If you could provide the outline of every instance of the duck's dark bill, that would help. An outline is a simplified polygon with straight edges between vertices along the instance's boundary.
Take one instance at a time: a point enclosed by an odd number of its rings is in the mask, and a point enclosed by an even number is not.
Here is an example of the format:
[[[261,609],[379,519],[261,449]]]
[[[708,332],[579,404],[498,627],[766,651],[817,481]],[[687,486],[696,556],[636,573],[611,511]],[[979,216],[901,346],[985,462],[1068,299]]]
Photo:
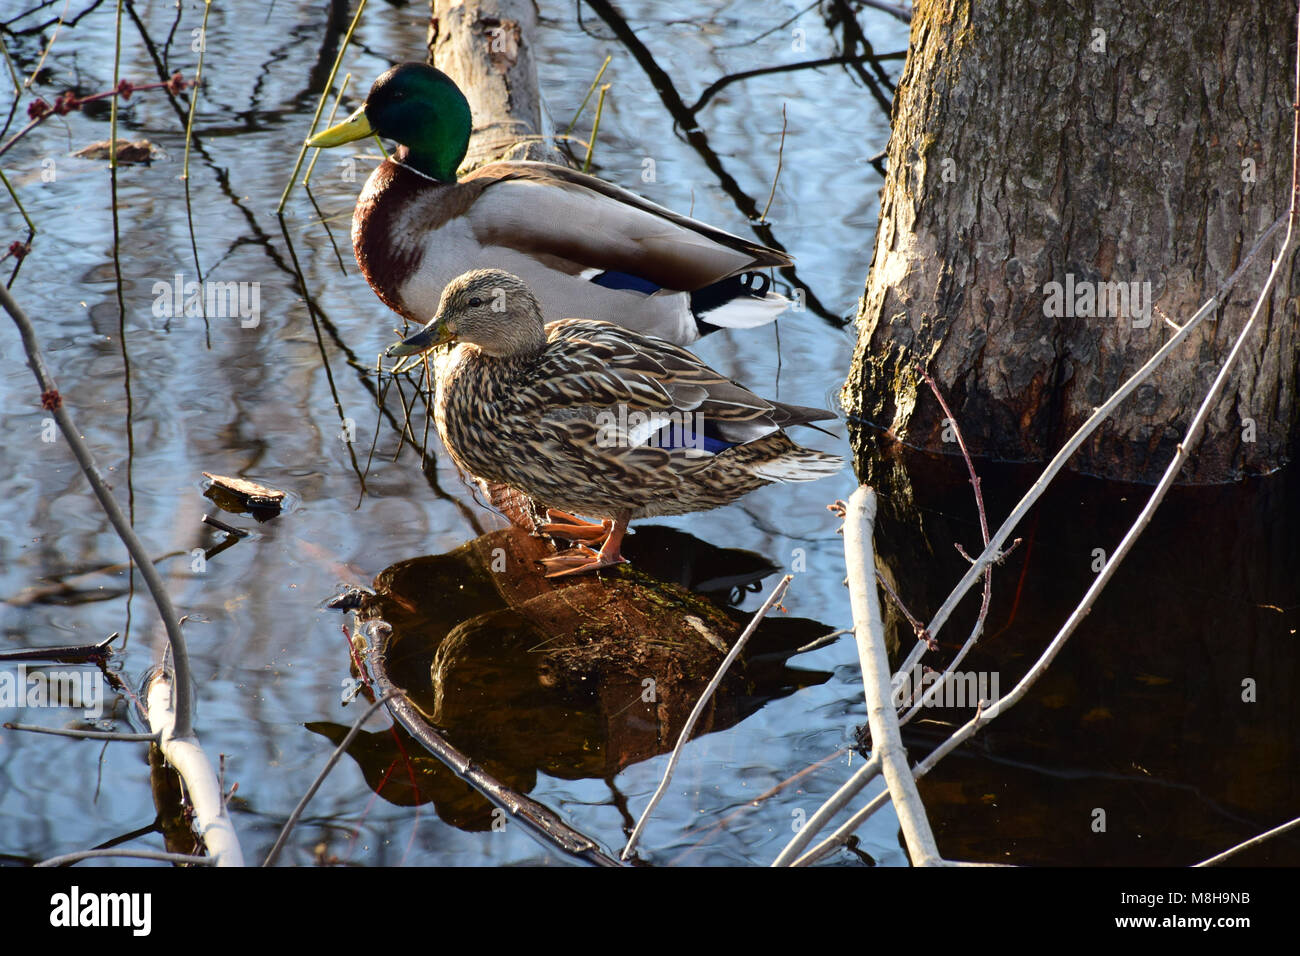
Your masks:
[[[317,134],[307,141],[307,146],[313,148],[327,148],[342,145],[372,135],[374,131],[364,112],[364,105],[355,111],[345,120]]]
[[[395,344],[388,347],[385,352],[386,357],[399,357],[421,353],[451,340],[453,336],[445,327],[434,324],[426,327],[420,331]]]

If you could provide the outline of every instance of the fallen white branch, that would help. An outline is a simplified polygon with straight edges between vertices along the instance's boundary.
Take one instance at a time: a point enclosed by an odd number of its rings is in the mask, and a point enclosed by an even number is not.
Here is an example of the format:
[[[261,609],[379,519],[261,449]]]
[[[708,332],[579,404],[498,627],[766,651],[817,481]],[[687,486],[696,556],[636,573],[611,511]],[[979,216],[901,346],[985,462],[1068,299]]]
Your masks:
[[[878,756],[912,862],[917,866],[940,865],[944,862],[939,853],[908,762],[893,701],[887,650],[878,592],[875,583],[875,560],[872,540],[877,501],[874,490],[863,484],[849,498],[844,527],[844,543],[854,623],[871,733],[873,759]]]
[[[876,580],[872,535],[876,510],[876,494],[866,485],[858,487],[845,508],[844,543],[849,585],[872,739],[872,758],[820,808],[781,853],[773,865],[806,866],[822,858],[844,842],[875,811],[893,799],[911,858],[916,865],[945,865],[934,840],[902,743],[900,725],[894,704]],[[818,831],[883,768],[888,787],[827,838],[802,856],[796,856]]]
[[[193,732],[186,736],[175,735],[176,713],[174,706],[175,685],[168,674],[160,668],[149,681],[147,687],[147,714],[152,731],[160,736],[158,745],[163,755],[184,781],[186,792],[194,811],[194,829],[219,867],[239,867],[244,865],[242,850],[226,808],[224,796],[217,775]]]

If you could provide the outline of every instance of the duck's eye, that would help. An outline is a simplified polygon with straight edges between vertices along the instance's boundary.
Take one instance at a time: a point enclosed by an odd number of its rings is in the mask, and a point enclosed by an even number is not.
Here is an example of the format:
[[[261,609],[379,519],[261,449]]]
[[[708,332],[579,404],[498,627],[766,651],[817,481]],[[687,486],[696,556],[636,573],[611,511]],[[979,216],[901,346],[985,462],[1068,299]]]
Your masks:
[[[481,298],[477,297],[472,297],[468,302],[468,306],[471,308],[475,308],[479,307],[483,304]]]

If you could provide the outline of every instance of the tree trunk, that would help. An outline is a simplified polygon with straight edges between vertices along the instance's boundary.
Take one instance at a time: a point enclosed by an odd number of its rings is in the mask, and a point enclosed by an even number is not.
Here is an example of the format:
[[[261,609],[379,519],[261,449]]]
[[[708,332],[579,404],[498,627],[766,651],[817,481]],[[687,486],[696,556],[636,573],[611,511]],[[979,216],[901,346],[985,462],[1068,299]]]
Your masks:
[[[1049,458],[1092,411],[1173,334],[1161,314],[1181,323],[1208,299],[1290,201],[1295,0],[1138,5],[1112,0],[917,0],[910,51],[895,103],[888,169],[872,266],[858,315],[859,342],[844,394],[859,455],[871,423],[931,449],[954,450],[940,410],[913,369],[924,363],[939,382],[974,453],[1015,460]],[[1153,480],[1163,469],[1252,306],[1282,239],[1279,231],[1215,316],[1200,327],[1078,452],[1071,465],[1081,471],[1132,480]],[[1183,479],[1209,483],[1272,470],[1284,463],[1297,419],[1296,263],[1287,263]]]

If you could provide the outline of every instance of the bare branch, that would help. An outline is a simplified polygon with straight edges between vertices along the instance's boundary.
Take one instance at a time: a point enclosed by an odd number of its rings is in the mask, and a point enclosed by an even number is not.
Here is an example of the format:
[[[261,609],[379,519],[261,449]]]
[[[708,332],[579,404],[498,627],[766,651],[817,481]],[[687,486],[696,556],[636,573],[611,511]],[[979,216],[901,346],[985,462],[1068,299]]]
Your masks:
[[[399,693],[396,689],[392,689],[376,700],[356,719],[349,731],[335,749],[311,785],[290,814],[262,865],[267,868],[274,863],[305,808],[329,774],[346,752],[366,721],[378,710]]]
[[[158,741],[158,735],[154,733],[130,733],[86,730],[71,728],[59,728],[6,722],[2,725],[6,729],[43,734],[86,739],[133,742]]]
[[[793,579],[793,575],[785,575],[776,585],[764,603],[753,616],[744,631],[739,637],[711,680],[704,690],[684,725],[660,783],[642,814],[621,854],[621,859],[626,860],[632,852],[654,809],[666,790],[681,753],[706,705],[728,669],[737,657],[765,615],[782,597]]]
[[[40,387],[42,406],[52,414],[111,523],[137,565],[162,619],[175,663],[178,700],[176,704],[174,733],[178,737],[192,737],[192,684],[187,649],[170,597],[151,559],[103,479],[92,454],[74,423],[52,376],[45,365],[36,334],[31,321],[6,288],[0,287],[0,302],[18,326],[28,360]]]
[[[862,485],[850,497],[844,532],[844,541],[857,643],[863,678],[872,743],[873,760],[878,757],[914,866],[942,865],[943,861],[939,853],[909,766],[892,697],[889,664],[878,593],[874,585],[875,560],[872,538],[876,509],[876,494],[870,487]]]
[[[1300,826],[1300,818],[1295,819],[1256,836],[1195,865],[1195,867],[1204,867],[1215,866],[1242,851],[1251,847],[1259,845],[1274,837],[1281,835]]]
[[[80,851],[61,855],[36,863],[35,867],[58,867],[88,859],[116,857],[140,859],[161,862],[207,866],[217,865],[217,861],[212,857],[198,856],[140,849],[108,848]]]

